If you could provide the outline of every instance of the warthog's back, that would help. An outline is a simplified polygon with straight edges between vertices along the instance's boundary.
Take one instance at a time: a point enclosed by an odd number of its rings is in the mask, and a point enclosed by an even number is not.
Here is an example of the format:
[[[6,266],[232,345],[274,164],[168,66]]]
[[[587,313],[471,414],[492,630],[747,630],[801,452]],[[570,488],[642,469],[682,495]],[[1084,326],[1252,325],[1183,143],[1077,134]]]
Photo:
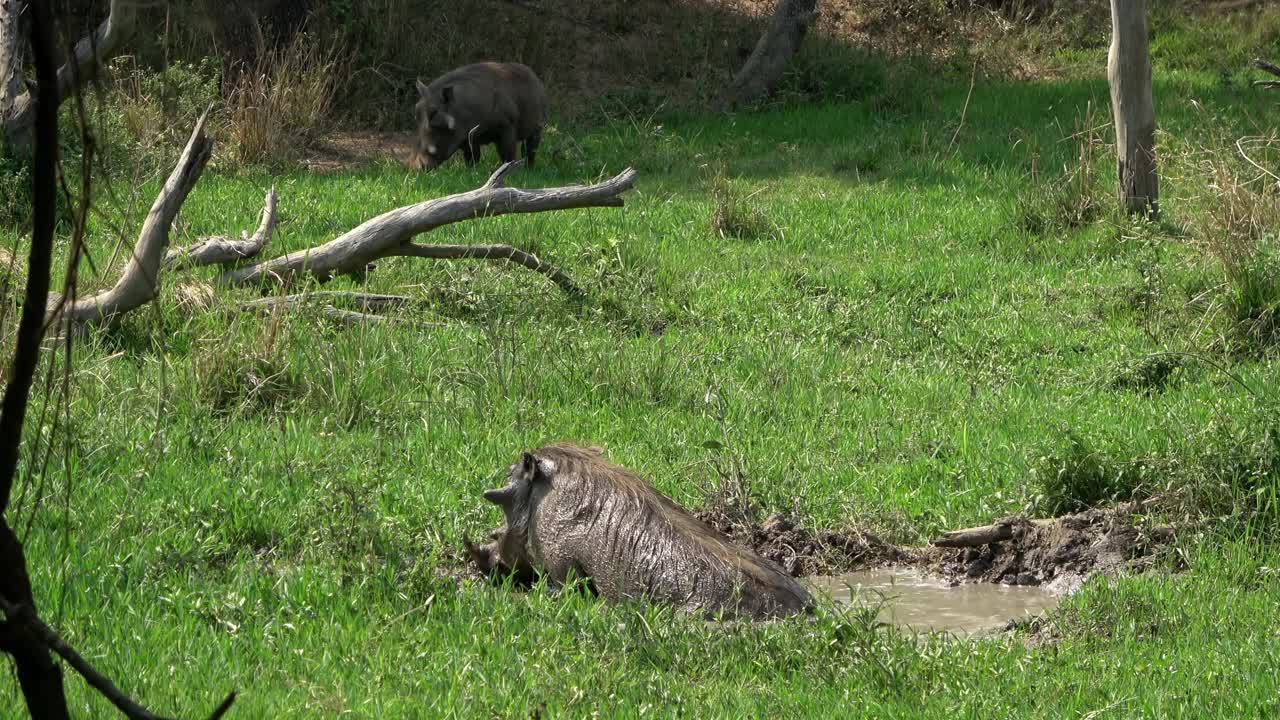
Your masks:
[[[475,119],[490,116],[498,106],[510,103],[510,107],[503,109],[502,115],[511,115],[510,119],[515,122],[518,136],[524,137],[543,125],[546,119],[547,99],[544,85],[530,67],[520,63],[480,62],[456,68],[437,78],[429,85],[434,98],[442,87],[471,86],[472,91],[458,94],[470,107],[465,111]]]

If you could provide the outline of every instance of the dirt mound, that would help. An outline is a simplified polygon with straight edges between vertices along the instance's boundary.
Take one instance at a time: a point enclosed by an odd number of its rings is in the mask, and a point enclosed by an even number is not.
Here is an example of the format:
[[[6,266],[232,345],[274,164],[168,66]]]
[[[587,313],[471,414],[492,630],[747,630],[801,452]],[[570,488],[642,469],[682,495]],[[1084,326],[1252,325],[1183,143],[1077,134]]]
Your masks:
[[[712,509],[695,515],[736,542],[781,565],[792,576],[831,574],[889,565],[910,565],[958,582],[986,582],[1017,585],[1050,585],[1053,592],[1072,592],[1092,574],[1140,570],[1148,566],[1174,538],[1169,526],[1144,526],[1133,521],[1134,504],[1124,504],[1112,508],[1088,510],[1051,519],[1006,518],[986,526],[947,533],[926,547],[897,546],[866,531],[810,530],[779,514],[759,524],[735,519]]]
[[[913,563],[916,559],[913,552],[888,543],[869,532],[855,530],[851,531],[809,530],[780,514],[771,515],[762,525],[734,519],[722,512],[708,510],[695,513],[697,517],[737,543],[778,564],[794,577],[841,572],[884,565]]]
[[[1173,538],[1172,529],[1167,526],[1144,527],[1131,519],[1133,507],[1126,505],[1114,508],[1090,510],[1053,519],[1035,520],[1017,517],[1003,519],[992,525],[949,533],[934,541],[934,547],[921,558],[929,568],[953,579],[1023,585],[1050,584],[1057,591],[1070,592],[1094,573],[1109,574],[1125,570],[1139,570],[1147,566]]]

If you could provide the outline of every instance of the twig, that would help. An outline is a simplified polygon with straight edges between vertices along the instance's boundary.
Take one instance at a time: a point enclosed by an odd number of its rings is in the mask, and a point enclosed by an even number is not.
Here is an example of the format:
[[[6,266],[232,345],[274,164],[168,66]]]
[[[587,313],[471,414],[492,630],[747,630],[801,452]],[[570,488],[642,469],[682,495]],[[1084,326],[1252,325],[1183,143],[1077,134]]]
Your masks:
[[[977,62],[975,59],[968,90],[961,112],[959,123],[948,145],[948,153],[950,153],[955,144],[959,134],[964,126],[970,101],[976,81]]]
[[[369,312],[355,311],[337,307],[329,301],[336,299],[347,300],[357,304],[365,311],[388,307],[400,307],[415,301],[405,296],[371,294],[340,291],[317,291],[301,294],[262,298],[242,303],[240,309],[248,311],[269,311],[279,308],[292,308],[309,305],[317,305],[320,312],[333,319],[346,324],[381,323],[401,319],[395,316],[380,315]],[[414,323],[418,325],[436,325],[433,323]]]
[[[407,296],[341,291],[312,291],[307,293],[264,298],[247,302],[243,306],[262,306],[295,305],[311,301],[318,301],[345,300],[359,305],[364,309],[374,309],[384,307],[399,307],[414,302],[414,299]]]
[[[474,259],[507,260],[544,275],[570,295],[580,296],[585,293],[566,274],[557,267],[541,260],[534,255],[506,244],[482,245],[422,245],[409,242],[390,254],[438,259]]]

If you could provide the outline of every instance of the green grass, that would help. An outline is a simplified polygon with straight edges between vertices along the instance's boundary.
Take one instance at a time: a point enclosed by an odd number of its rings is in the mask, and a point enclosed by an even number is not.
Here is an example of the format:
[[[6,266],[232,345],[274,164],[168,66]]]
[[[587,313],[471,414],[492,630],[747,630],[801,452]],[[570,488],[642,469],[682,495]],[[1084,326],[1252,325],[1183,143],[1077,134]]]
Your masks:
[[[550,135],[540,167],[512,177],[524,187],[578,183],[634,164],[641,175],[626,207],[495,218],[438,229],[424,241],[515,243],[559,263],[590,292],[581,303],[519,267],[400,259],[380,261],[366,287],[423,299],[407,316],[430,323],[341,328],[306,313],[271,319],[234,312],[235,293],[210,310],[183,309],[170,278],[160,303],[75,346],[70,409],[29,434],[57,440],[46,480],[20,483],[16,507],[44,616],[120,685],[166,715],[197,717],[233,687],[241,693],[233,717],[807,716],[902,717],[1263,717],[1280,709],[1280,547],[1274,539],[1278,483],[1261,442],[1277,389],[1275,352],[1180,363],[1175,381],[1134,387],[1134,369],[1155,351],[1203,351],[1221,319],[1196,299],[1222,279],[1177,229],[1196,222],[1203,177],[1166,181],[1164,225],[1138,228],[1111,216],[1026,229],[1028,201],[1054,212],[1054,192],[1079,156],[1071,134],[1088,101],[1106,111],[1106,84],[1097,78],[1015,84],[980,80],[957,134],[968,79],[918,79],[919,99],[787,108],[734,118],[669,116]],[[712,478],[710,440],[741,456],[759,507],[796,512],[810,526],[869,527],[903,543],[1043,506],[1042,478],[1075,442],[1113,463],[1147,461],[1159,482],[1193,487],[1224,524],[1184,534],[1175,568],[1088,586],[1051,621],[1057,642],[920,640],[872,629],[867,612],[823,612],[817,620],[718,628],[640,604],[609,605],[572,594],[520,593],[452,578],[463,532],[476,536],[499,520],[480,495],[523,448],[565,438],[598,443],[686,505],[701,506]],[[423,176],[389,165],[344,175],[206,176],[185,205],[178,241],[253,225],[267,183],[278,184],[282,220],[272,253],[313,246],[386,209],[478,185],[486,173],[457,165]],[[1169,143],[1206,143],[1278,120],[1274,98],[1223,85],[1213,71],[1158,72],[1157,107]],[[716,233],[709,166],[723,159],[729,181],[777,230],[750,238]],[[105,277],[121,209],[105,199],[93,224],[94,258]],[[73,676],[66,683],[80,715],[110,717],[114,712]],[[4,703],[0,716],[20,717],[20,703]],[[1104,152],[1096,176],[1112,177]]]

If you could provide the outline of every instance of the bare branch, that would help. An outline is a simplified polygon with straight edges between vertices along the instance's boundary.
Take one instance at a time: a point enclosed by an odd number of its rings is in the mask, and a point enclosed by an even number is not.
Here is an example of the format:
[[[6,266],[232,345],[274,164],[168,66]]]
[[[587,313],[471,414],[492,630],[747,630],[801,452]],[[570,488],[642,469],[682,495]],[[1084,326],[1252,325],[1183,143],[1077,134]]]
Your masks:
[[[1251,64],[1253,67],[1264,71],[1276,76],[1280,77],[1280,67],[1272,63],[1260,58],[1255,58]]]
[[[931,541],[932,545],[939,547],[959,548],[976,547],[992,543],[1008,540],[1013,537],[1013,523],[1006,520],[989,525],[946,532],[939,537]],[[1051,519],[1037,519],[1026,521],[1033,525],[1040,526],[1052,525],[1055,521]]]
[[[346,324],[377,323],[400,319],[394,316],[377,315],[367,311],[403,306],[414,302],[413,298],[404,296],[338,291],[315,291],[301,294],[261,298],[242,303],[240,309],[248,311],[274,311],[278,309],[288,309],[310,305],[315,306],[328,317]],[[336,300],[350,302],[359,306],[362,311],[356,311],[339,308],[331,303]]]
[[[314,302],[323,302],[328,304],[335,300],[352,302],[367,310],[402,306],[413,302],[413,298],[405,296],[341,291],[313,291],[301,294],[262,298],[244,303],[241,307],[263,307],[290,306]]]
[[[44,328],[44,302],[50,283],[52,247],[54,242],[58,153],[58,121],[53,35],[53,14],[48,4],[41,2],[31,7],[30,45],[36,74],[38,103],[32,118],[35,144],[32,161],[32,237],[28,260],[27,283],[12,364],[7,372],[8,381],[0,408],[0,600],[36,608],[23,546],[7,521],[6,513],[19,458],[31,386],[39,357]],[[31,717],[59,720],[69,717],[61,669],[45,649],[9,612],[0,627],[0,650],[12,656],[19,686]]]
[[[56,174],[58,159],[58,123],[55,88],[52,83],[52,21],[48,8],[33,9],[32,47],[37,73],[37,89],[44,110],[37,113],[35,128],[36,149],[33,161],[32,242],[28,262],[25,296],[14,356],[0,412],[0,517],[7,508],[17,463],[30,388],[38,361],[43,332],[43,300],[49,292],[52,249],[54,243],[56,194]]]
[[[482,187],[482,189],[492,189],[505,187],[507,178],[510,173],[522,165],[524,161],[521,159],[516,159],[502,164],[494,171]]]
[[[111,289],[61,308],[64,301],[60,296],[51,297],[49,313],[57,313],[60,307],[63,320],[67,322],[94,323],[111,320],[149,302],[157,296],[159,289],[159,272],[172,221],[201,175],[212,151],[213,142],[205,133],[205,125],[212,105],[200,117],[175,168],[157,197],[144,223],[123,274]]]
[[[192,245],[169,250],[164,257],[162,264],[164,268],[201,266],[215,264],[229,264],[257,256],[272,236],[276,222],[277,193],[273,185],[266,195],[259,227],[252,237],[243,237],[239,241],[223,236],[206,237]]]
[[[570,295],[583,295],[582,290],[559,268],[543,261],[534,255],[508,245],[422,245],[411,243],[405,243],[390,254],[397,255],[438,259],[471,259],[504,260],[516,263],[546,276]]]
[[[441,226],[474,218],[590,207],[618,207],[623,205],[621,194],[632,188],[636,177],[635,169],[628,168],[613,178],[596,184],[525,190],[500,186],[503,178],[515,165],[507,164],[494,173],[485,186],[473,190],[396,209],[378,216],[323,245],[223,273],[218,278],[219,284],[242,285],[271,281],[284,283],[303,273],[322,280],[341,274],[359,274],[375,259],[397,255],[431,256],[413,247],[405,248],[413,237]]]

